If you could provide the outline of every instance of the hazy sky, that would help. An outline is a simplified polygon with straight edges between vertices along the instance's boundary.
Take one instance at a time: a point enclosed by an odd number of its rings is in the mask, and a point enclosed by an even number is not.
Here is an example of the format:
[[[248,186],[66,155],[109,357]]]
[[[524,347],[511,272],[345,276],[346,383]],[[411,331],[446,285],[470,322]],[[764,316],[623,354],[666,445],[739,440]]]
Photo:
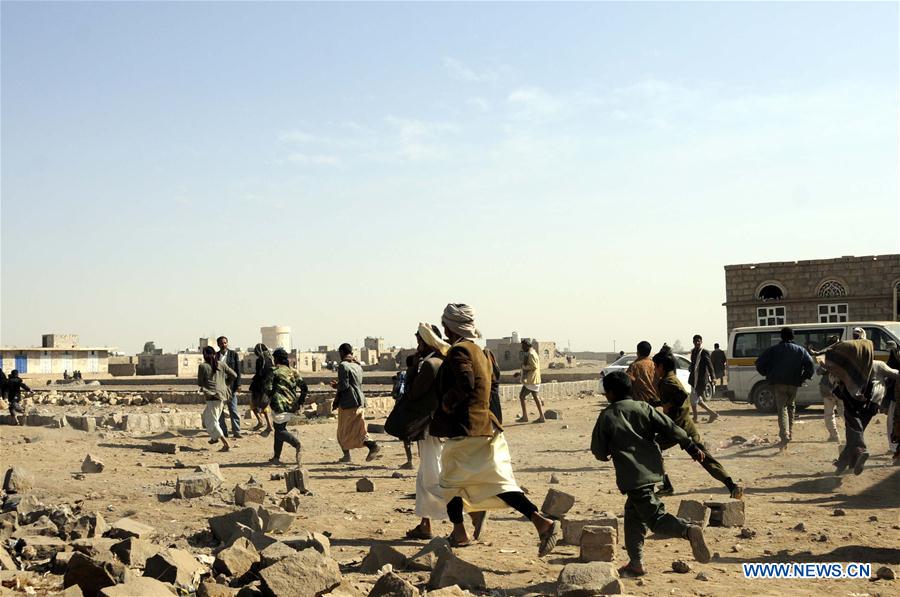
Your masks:
[[[710,341],[725,341],[724,264],[898,252],[898,5],[894,3],[608,3],[580,4],[20,3],[2,2],[2,345],[39,344],[41,332],[79,333],[83,344],[113,345],[133,354],[149,339],[169,351],[195,344],[200,335],[228,334],[235,346],[253,345],[260,325],[289,324],[299,347],[379,336],[407,346],[419,320],[437,320],[446,301],[474,305],[479,325],[490,338],[517,332],[570,344],[574,350],[626,348],[645,337],[656,344],[701,333]]]

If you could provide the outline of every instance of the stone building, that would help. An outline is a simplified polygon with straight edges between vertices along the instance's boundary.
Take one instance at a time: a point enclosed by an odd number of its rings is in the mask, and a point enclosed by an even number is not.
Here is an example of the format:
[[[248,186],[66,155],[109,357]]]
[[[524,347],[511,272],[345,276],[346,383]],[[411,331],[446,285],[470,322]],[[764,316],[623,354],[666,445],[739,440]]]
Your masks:
[[[486,346],[494,355],[500,368],[505,371],[519,369],[522,364],[523,356],[519,336],[516,332],[511,336],[498,339],[486,339]],[[551,362],[565,362],[564,358],[559,357],[555,342],[543,340],[532,340],[533,346],[539,357],[542,369],[548,368]]]
[[[108,375],[109,354],[115,349],[111,347],[79,347],[79,336],[71,334],[43,334],[40,347],[0,347],[0,366],[7,374],[15,368],[24,378],[53,378],[62,377],[65,371],[70,375],[77,369],[86,378],[104,377]]]
[[[729,331],[736,327],[764,325],[778,326],[803,323],[861,321],[865,320],[882,321],[900,320],[900,254],[857,257],[851,256],[829,259],[732,265],[725,266],[727,323]]]

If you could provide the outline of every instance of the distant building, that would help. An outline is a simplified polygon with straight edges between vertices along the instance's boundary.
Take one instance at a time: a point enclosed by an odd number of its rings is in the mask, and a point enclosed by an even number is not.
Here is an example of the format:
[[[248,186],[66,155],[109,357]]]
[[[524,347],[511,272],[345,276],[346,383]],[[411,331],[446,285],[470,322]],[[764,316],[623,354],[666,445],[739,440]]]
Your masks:
[[[859,257],[851,256],[829,259],[732,265],[725,266],[727,324],[729,331],[736,327],[765,325],[778,326],[802,323],[822,323],[869,320],[900,320],[900,254]]]
[[[499,366],[503,370],[511,370],[521,368],[524,354],[521,348],[521,341],[518,333],[513,332],[511,336],[498,339],[486,339],[486,346],[495,356]],[[566,362],[563,357],[558,356],[556,342],[532,339],[532,344],[540,359],[542,368],[548,368],[551,362]]]
[[[88,377],[108,376],[109,355],[115,347],[79,347],[79,336],[72,334],[43,334],[40,347],[0,347],[0,366],[7,374],[14,369],[24,376],[33,377],[61,377],[66,370],[70,375],[76,370],[81,371],[82,375]]]
[[[286,326],[280,326],[274,325],[260,328],[262,342],[271,350],[278,348],[282,348],[288,352],[292,352],[292,343],[291,328]]]
[[[385,342],[383,338],[367,337],[364,340],[363,348],[379,352],[385,350]]]

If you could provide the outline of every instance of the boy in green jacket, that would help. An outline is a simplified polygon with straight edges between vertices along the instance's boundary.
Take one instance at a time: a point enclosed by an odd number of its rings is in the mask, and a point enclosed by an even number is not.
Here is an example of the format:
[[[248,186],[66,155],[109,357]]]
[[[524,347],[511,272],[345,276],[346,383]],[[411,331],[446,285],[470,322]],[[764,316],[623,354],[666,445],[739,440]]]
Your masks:
[[[663,504],[654,493],[654,485],[662,481],[663,467],[662,456],[655,437],[677,443],[697,461],[702,462],[706,454],[674,422],[645,402],[631,399],[631,381],[624,372],[616,371],[603,377],[603,387],[610,404],[599,416],[592,435],[591,450],[597,459],[605,461],[612,459],[616,472],[618,490],[627,495],[624,512],[624,533],[629,562],[618,570],[622,576],[641,576],[646,573],[642,560],[644,539],[647,530],[666,537],[689,539],[695,560],[704,563],[710,561],[710,553],[705,541],[702,528],[666,512]]]

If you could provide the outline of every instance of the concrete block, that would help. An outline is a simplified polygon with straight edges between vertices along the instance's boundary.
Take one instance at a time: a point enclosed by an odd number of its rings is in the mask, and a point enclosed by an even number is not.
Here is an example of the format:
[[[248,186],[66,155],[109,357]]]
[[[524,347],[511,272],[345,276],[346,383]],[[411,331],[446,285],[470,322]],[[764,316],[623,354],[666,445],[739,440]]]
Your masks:
[[[290,470],[285,476],[286,488],[288,492],[296,488],[299,492],[304,494],[311,491],[309,473],[307,469],[302,468]]]
[[[264,488],[258,485],[247,483],[235,485],[234,494],[235,504],[241,506],[247,505],[252,503],[259,504],[264,504],[267,494]]]
[[[606,562],[592,562],[590,563],[575,563],[565,565],[559,575],[557,583],[557,595],[568,597],[580,597],[588,595],[596,595],[619,594],[623,593],[623,587],[615,564]]]
[[[711,509],[701,502],[694,500],[682,500],[679,505],[677,516],[693,524],[704,527],[708,525],[710,520]]]
[[[178,498],[191,499],[207,495],[220,485],[221,481],[216,477],[209,473],[196,472],[177,476],[176,489],[175,493]]]
[[[552,488],[549,489],[542,506],[541,510],[548,515],[554,518],[561,518],[575,505],[575,496]]]
[[[741,527],[745,525],[745,503],[741,500],[726,498],[728,499],[706,501],[704,504],[711,509],[709,524],[711,526],[734,527]]]
[[[611,527],[593,526],[585,526],[581,535],[580,554],[580,559],[584,562],[602,561],[603,562],[614,562],[616,558],[616,530]]]
[[[179,445],[173,442],[152,441],[150,445],[145,450],[150,452],[168,454],[177,454],[179,451]]]
[[[563,538],[561,543],[571,545],[581,546],[581,537],[584,526],[599,526],[610,527],[615,530],[615,537],[614,542],[618,544],[619,528],[619,520],[613,516],[593,519],[562,519],[562,526]]]

